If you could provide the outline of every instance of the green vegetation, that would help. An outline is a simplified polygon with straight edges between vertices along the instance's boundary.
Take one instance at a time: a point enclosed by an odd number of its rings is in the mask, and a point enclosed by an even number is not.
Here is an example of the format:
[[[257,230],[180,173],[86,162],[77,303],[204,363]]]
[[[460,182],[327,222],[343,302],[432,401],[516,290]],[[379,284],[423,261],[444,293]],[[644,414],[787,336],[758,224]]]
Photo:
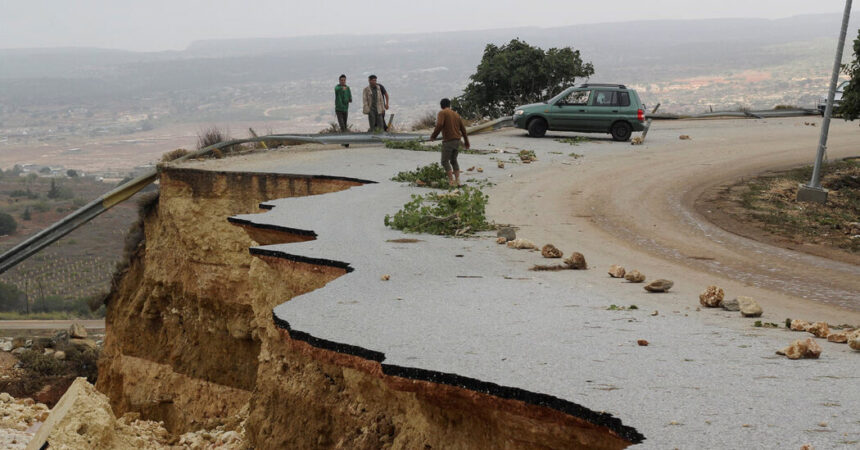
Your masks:
[[[461,96],[454,99],[451,106],[466,118],[499,117],[510,114],[517,106],[546,100],[574,84],[577,78],[586,78],[595,73],[592,64],[583,62],[578,51],[568,47],[545,50],[530,45],[517,38],[500,47],[489,43],[485,48],[482,59]]]
[[[486,221],[485,210],[488,198],[480,189],[466,186],[452,191],[441,193],[432,192],[425,196],[413,195],[412,200],[393,216],[386,215],[384,221],[385,225],[403,231],[413,233],[425,233],[441,235],[464,235],[492,229],[493,225]]]
[[[640,308],[634,304],[633,304],[628,307],[620,306],[613,304],[612,304],[607,308],[605,309],[613,311],[633,310],[637,310]]]
[[[779,324],[770,322],[763,322],[759,320],[754,322],[754,327],[773,328],[779,328]]]
[[[521,161],[536,161],[537,159],[535,152],[532,150],[520,150],[518,154],[519,157]]]
[[[0,212],[0,236],[5,235],[13,234],[17,229],[17,223],[13,217],[9,214],[4,212]]]
[[[568,156],[573,158],[576,159],[583,157],[584,155],[573,152],[572,152],[568,154]]]
[[[393,149],[397,149],[417,151],[428,151],[437,152],[441,151],[441,144],[428,144],[422,140],[385,140],[384,143],[386,148]],[[458,153],[465,154],[481,154],[484,152],[472,149],[466,149],[461,146]]]
[[[858,36],[853,43],[853,48],[854,56],[852,62],[843,66],[843,72],[852,78],[844,90],[841,103],[838,111],[845,120],[854,120],[860,117],[860,30],[858,30]]]
[[[432,163],[423,167],[419,167],[412,171],[407,171],[399,172],[396,176],[392,178],[392,181],[404,182],[408,182],[413,185],[417,186],[433,188],[444,188],[448,187],[448,181],[446,172],[442,166],[438,163]]]
[[[800,203],[796,201],[797,184],[807,183],[811,176],[812,167],[808,166],[748,181],[736,196],[736,200],[743,209],[743,214],[761,225],[766,231],[776,234],[789,236],[803,240],[830,245],[853,252],[860,252],[860,239],[853,237],[857,226],[852,224],[860,220],[860,160],[850,159],[828,163],[823,167],[821,185],[832,192],[826,204]]]
[[[573,136],[575,137],[561,138],[556,138],[555,141],[557,142],[564,143],[575,146],[579,145],[581,143],[589,142],[591,139],[587,137],[579,136]]]
[[[386,140],[384,142],[386,148],[393,149],[399,149],[417,151],[441,151],[441,144],[427,144],[421,140]]]

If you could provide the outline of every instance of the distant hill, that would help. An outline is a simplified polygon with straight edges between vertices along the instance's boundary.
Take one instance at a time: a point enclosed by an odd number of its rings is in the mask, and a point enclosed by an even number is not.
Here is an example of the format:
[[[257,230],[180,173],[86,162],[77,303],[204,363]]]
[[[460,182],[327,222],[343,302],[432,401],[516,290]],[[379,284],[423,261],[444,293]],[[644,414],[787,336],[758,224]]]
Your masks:
[[[770,107],[777,103],[812,103],[826,84],[841,18],[838,14],[799,16],[780,20],[736,19],[649,21],[582,25],[552,28],[518,28],[459,32],[362,36],[336,35],[275,39],[210,40],[195,42],[183,51],[159,52],[135,52],[82,48],[0,50],[0,129],[23,126],[54,111],[82,108],[97,119],[119,114],[140,113],[162,121],[255,120],[270,118],[277,107],[289,106],[292,110],[276,112],[280,119],[304,115],[323,123],[330,119],[331,88],[341,72],[349,75],[352,86],[363,86],[366,74],[375,73],[392,93],[394,103],[404,115],[419,114],[434,106],[440,97],[459,95],[479,61],[485,44],[500,44],[517,37],[542,47],[574,46],[597,69],[592,81],[624,82],[639,87],[646,103],[662,102],[667,110],[696,111],[709,104],[719,107],[750,106]],[[860,20],[853,19],[849,36],[855,38]]]

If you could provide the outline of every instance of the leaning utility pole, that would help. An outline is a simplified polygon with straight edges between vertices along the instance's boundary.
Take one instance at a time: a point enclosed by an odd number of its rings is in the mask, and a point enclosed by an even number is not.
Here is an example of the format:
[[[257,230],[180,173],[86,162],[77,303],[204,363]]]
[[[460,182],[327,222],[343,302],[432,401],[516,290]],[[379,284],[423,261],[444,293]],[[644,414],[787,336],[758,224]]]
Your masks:
[[[841,30],[836,53],[828,95],[827,101],[822,123],[817,155],[811,179],[808,185],[800,185],[798,190],[797,197],[797,201],[813,202],[822,204],[826,203],[827,197],[827,190],[820,186],[821,167],[826,147],[830,122],[833,110],[833,105],[838,78],[841,67],[841,63],[852,3],[852,0],[846,0]]]

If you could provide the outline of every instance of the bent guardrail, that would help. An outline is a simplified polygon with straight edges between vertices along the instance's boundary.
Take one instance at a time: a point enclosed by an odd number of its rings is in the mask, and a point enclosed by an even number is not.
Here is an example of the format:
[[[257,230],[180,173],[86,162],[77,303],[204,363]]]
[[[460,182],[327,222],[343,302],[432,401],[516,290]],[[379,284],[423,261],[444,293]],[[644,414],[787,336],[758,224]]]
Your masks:
[[[114,189],[85,205],[52,225],[21,242],[0,256],[0,274],[5,272],[114,206],[125,201],[157,179],[157,170],[153,169]],[[240,144],[270,141],[328,144],[347,144],[380,143],[386,141],[393,141],[425,139],[430,136],[420,134],[350,133],[325,135],[313,134],[277,134],[222,142],[190,153],[173,161],[179,161],[204,155],[215,150]],[[512,119],[510,117],[495,120],[467,129],[468,134],[487,132],[512,125]]]

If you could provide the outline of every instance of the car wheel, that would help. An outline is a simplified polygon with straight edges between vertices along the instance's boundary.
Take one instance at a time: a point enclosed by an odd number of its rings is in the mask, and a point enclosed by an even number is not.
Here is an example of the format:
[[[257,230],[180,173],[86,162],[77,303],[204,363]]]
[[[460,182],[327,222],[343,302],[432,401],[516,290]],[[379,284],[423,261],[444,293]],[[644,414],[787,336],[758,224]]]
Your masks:
[[[537,118],[530,121],[528,125],[528,132],[529,136],[534,137],[543,137],[546,133],[547,129],[547,125],[546,121],[540,118]]]
[[[632,127],[626,122],[621,122],[621,121],[613,124],[610,130],[612,137],[615,141],[626,141],[630,139],[632,132]]]

